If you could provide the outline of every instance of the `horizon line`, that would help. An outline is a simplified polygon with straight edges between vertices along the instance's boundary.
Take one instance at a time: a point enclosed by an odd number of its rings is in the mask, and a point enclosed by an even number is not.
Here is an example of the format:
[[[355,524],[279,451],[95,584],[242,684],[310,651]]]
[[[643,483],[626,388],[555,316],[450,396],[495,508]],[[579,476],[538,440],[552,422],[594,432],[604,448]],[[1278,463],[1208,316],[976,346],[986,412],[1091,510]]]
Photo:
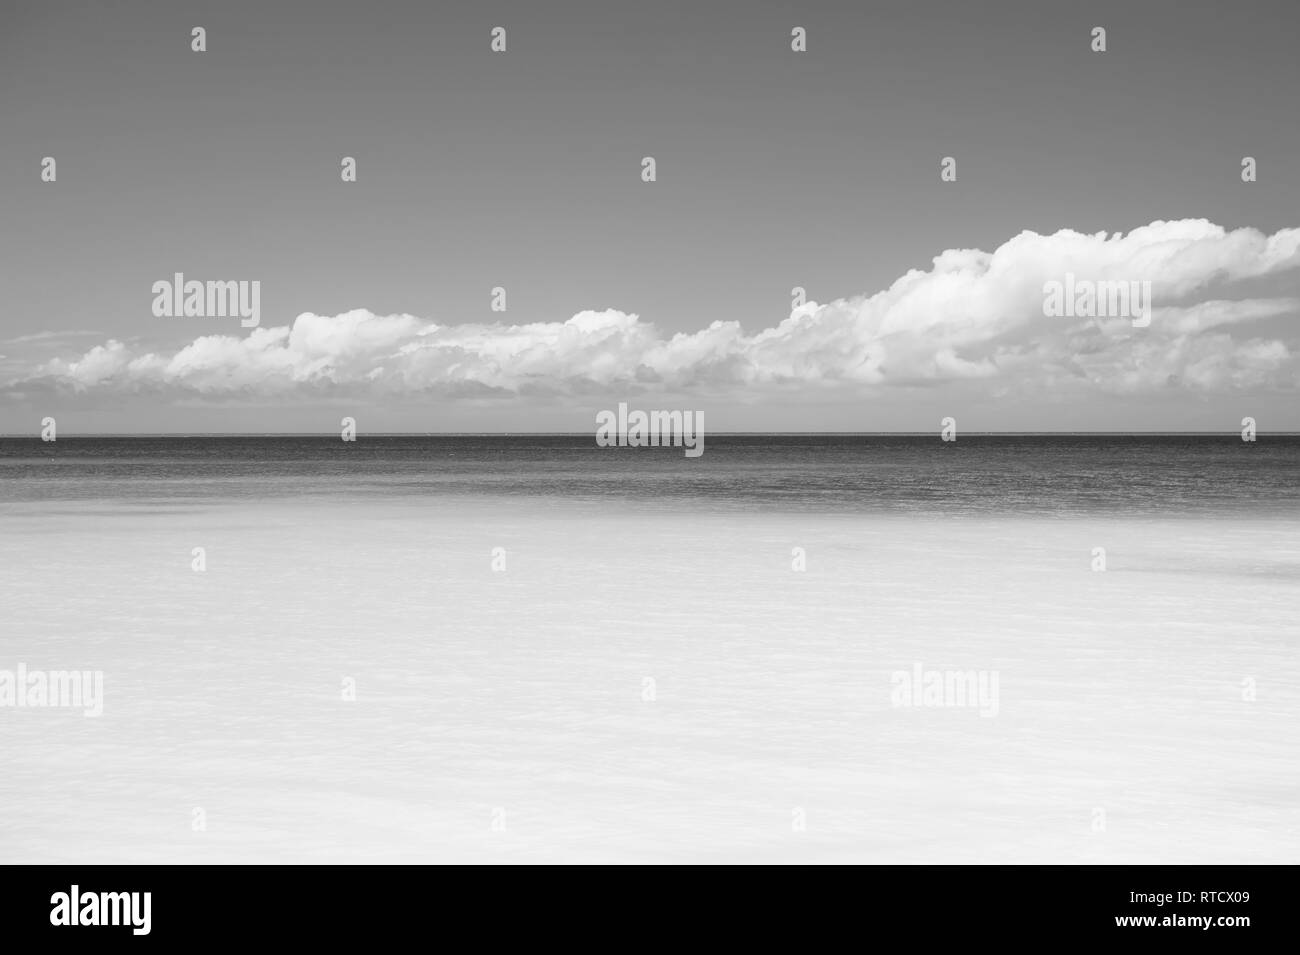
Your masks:
[[[70,432],[59,437],[69,438],[190,438],[228,437],[251,438],[270,437],[338,438],[339,430],[320,432]],[[1219,431],[961,431],[958,436],[1235,436],[1241,434],[1239,430]],[[372,437],[593,437],[594,431],[565,432],[551,431],[450,432],[397,431],[387,432],[359,432],[357,437],[367,436]],[[711,436],[853,436],[865,437],[932,436],[941,434],[939,430],[928,431],[721,431],[707,432]],[[17,439],[40,439],[39,432],[0,434],[0,440]],[[1256,435],[1299,436],[1300,431],[1257,431]]]

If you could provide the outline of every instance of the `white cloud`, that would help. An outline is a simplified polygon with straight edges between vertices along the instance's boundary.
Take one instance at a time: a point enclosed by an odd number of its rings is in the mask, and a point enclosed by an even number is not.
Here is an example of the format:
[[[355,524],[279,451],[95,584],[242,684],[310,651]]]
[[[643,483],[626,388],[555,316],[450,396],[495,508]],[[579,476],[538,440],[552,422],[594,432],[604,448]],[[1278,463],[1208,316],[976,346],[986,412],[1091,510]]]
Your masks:
[[[951,249],[936,257],[930,270],[912,270],[881,292],[819,304],[809,302],[776,326],[747,333],[737,321],[716,321],[700,331],[667,336],[637,316],[614,310],[581,312],[566,321],[523,325],[445,324],[405,314],[381,316],[361,309],[334,316],[301,313],[291,326],[257,328],[249,334],[204,335],[172,354],[156,354],[109,340],[76,358],[51,360],[9,380],[9,392],[43,388],[82,394],[152,392],[191,397],[285,399],[330,393],[383,395],[437,392],[453,396],[580,394],[599,389],[701,390],[741,396],[766,386],[842,384],[867,388],[995,379],[1001,389],[1077,388],[1122,394],[1173,387],[1206,391],[1257,386],[1294,387],[1298,381],[1294,339],[1300,330],[1300,302],[1294,295],[1242,296],[1242,285],[1295,281],[1300,265],[1300,228],[1268,236],[1249,228],[1230,231],[1201,219],[1153,223],[1123,235],[1023,232],[992,252]],[[1043,284],[1068,274],[1094,281],[1151,281],[1155,307],[1150,327],[1135,329],[1127,319],[1048,318],[1043,313]],[[1272,319],[1292,319],[1285,333],[1251,334],[1250,324]]]

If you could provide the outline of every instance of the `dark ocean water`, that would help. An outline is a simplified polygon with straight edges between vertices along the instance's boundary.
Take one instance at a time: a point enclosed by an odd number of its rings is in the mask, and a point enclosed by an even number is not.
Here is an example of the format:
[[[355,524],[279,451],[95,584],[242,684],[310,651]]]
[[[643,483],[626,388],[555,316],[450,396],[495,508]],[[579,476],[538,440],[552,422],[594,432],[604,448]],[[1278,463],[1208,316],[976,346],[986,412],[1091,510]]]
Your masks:
[[[799,511],[1071,514],[1115,511],[1166,515],[1228,511],[1269,517],[1300,512],[1300,436],[1264,436],[1250,444],[1233,435],[968,435],[946,444],[936,436],[825,435],[709,435],[701,458],[686,458],[681,448],[599,448],[590,435],[364,436],[350,444],[332,436],[73,437],[46,444],[35,438],[0,438],[0,502],[67,500],[130,500],[138,504],[309,495],[492,496],[617,501],[646,508]]]

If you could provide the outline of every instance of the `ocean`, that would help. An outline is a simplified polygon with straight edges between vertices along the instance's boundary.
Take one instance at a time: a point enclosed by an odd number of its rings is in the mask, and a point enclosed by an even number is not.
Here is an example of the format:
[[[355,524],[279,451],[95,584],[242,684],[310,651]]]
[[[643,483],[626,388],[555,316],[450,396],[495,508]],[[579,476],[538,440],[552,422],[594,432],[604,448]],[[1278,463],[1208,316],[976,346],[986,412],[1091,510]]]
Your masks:
[[[0,704],[0,862],[888,862],[1219,863],[1300,861],[1300,621],[1300,436],[1059,435],[1049,436],[710,435],[699,459],[676,448],[596,448],[591,435],[362,436],[353,444],[332,436],[0,438],[0,672],[102,672],[102,714],[70,706]]]

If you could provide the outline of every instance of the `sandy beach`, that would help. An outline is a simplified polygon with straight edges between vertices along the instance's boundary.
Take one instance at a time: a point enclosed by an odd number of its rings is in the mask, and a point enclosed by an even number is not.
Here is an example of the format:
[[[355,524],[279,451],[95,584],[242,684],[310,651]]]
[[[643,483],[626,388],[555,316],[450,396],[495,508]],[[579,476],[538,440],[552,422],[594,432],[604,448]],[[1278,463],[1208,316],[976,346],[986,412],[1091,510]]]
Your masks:
[[[55,708],[0,711],[5,767],[0,777],[0,854],[5,862],[675,861],[1064,862],[1294,862],[1300,855],[1300,771],[1294,760],[1300,688],[1295,611],[1300,593],[1300,521],[1219,516],[1010,518],[780,512],[738,515],[701,507],[668,514],[564,500],[490,496],[307,496],[295,500],[189,499],[162,506],[77,500],[0,503],[1,667],[103,670],[103,716]],[[915,667],[998,674],[998,711],[893,705],[891,676]],[[1091,569],[1096,546],[1107,548],[1106,572]],[[192,548],[205,548],[206,571],[192,570]]]

